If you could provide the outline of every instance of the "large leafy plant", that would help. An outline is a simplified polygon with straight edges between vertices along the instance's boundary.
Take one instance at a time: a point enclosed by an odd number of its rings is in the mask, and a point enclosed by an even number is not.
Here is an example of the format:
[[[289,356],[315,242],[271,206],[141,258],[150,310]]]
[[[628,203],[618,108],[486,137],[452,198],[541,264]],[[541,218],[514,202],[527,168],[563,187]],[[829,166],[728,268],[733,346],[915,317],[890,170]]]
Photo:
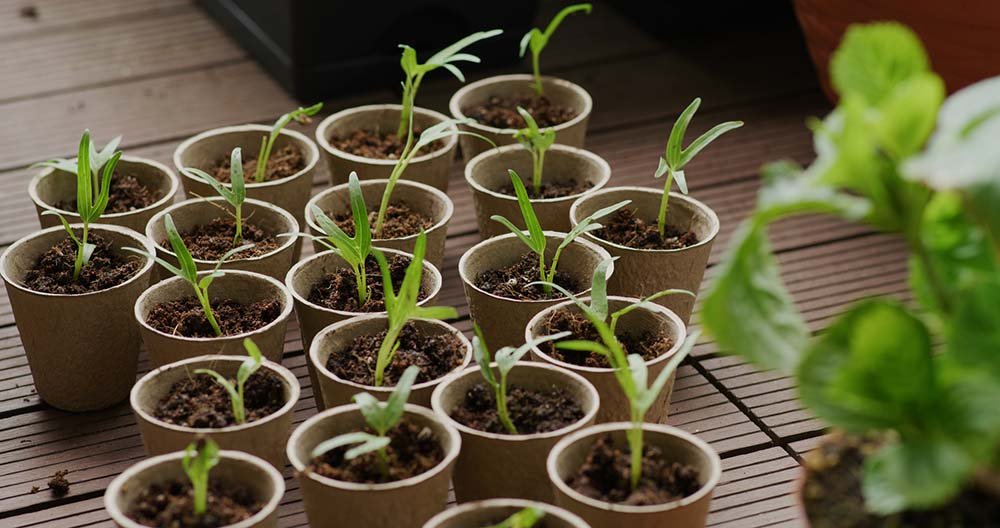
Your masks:
[[[242,153],[241,148],[237,147],[231,151],[230,182],[228,186],[222,183],[204,171],[191,167],[187,167],[181,170],[187,174],[200,179],[208,184],[228,203],[233,207],[234,213],[235,232],[233,242],[234,247],[243,241],[242,231],[243,225],[242,207],[247,197],[242,159]]]
[[[555,15],[544,31],[538,28],[533,28],[524,35],[520,43],[519,56],[523,57],[529,48],[531,52],[534,81],[534,87],[538,97],[544,95],[543,86],[541,81],[540,64],[540,54],[557,28],[568,15],[578,12],[591,13],[592,5],[588,3],[567,6]]]

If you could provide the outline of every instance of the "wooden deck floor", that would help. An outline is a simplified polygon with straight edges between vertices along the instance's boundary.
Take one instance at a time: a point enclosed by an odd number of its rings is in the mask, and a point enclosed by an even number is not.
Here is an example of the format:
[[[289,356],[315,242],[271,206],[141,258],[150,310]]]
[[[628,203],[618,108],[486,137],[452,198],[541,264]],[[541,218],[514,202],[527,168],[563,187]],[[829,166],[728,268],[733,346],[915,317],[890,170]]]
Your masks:
[[[121,132],[126,153],[167,161],[177,142],[201,130],[231,124],[269,121],[296,104],[201,11],[185,0],[0,0],[0,113],[3,117],[0,169],[0,247],[38,228],[26,190],[30,163],[55,156],[71,156],[82,128],[90,128],[100,143]],[[687,169],[692,194],[715,209],[724,225],[711,261],[717,263],[732,232],[751,207],[759,182],[756,171],[763,162],[784,157],[807,163],[812,157],[811,137],[804,125],[806,116],[823,114],[829,107],[820,94],[797,31],[686,36],[663,43],[643,33],[607,5],[598,5],[594,15],[567,23],[545,53],[545,71],[584,85],[596,99],[587,147],[607,159],[613,168],[613,185],[655,185],[652,174],[674,118],[695,95],[704,98],[692,135],[724,119],[743,119],[747,126],[720,139]],[[145,455],[128,405],[96,413],[71,414],[51,409],[37,398],[5,294],[0,311],[0,526],[46,527],[110,526],[100,499],[109,480]],[[712,504],[712,527],[800,526],[792,489],[800,453],[812,448],[823,427],[797,404],[792,382],[775,373],[759,372],[735,358],[718,355],[712,342],[701,343],[680,371],[671,409],[671,422],[710,441],[724,459],[725,472]],[[850,301],[871,294],[906,296],[906,266],[901,243],[828,218],[806,217],[779,223],[773,234],[787,284],[815,330],[821,328]],[[449,193],[457,205],[447,244],[442,302],[461,307],[460,329],[470,330],[457,268],[458,257],[477,240],[470,195],[456,165]],[[295,415],[300,422],[316,411],[295,324],[287,335],[284,364],[299,376],[304,393]],[[443,74],[423,86],[418,104],[443,111],[458,83]],[[287,467],[288,491],[281,507],[281,526],[306,525],[298,488]],[[398,93],[388,89],[328,102],[324,114],[361,103],[397,101]],[[69,470],[70,495],[56,500],[44,487],[54,471]],[[34,5],[38,18],[22,16],[23,7]],[[326,185],[325,173],[315,182],[317,191]],[[548,2],[542,17],[550,17],[554,3]],[[484,70],[473,78],[501,72]]]

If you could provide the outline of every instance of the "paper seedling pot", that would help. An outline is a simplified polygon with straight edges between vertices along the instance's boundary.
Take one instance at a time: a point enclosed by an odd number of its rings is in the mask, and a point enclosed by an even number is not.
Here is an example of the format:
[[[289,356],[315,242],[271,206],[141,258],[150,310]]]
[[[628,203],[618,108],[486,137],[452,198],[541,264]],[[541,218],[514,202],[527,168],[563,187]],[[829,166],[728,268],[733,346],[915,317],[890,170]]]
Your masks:
[[[545,528],[590,528],[587,523],[574,514],[553,505],[529,500],[502,498],[473,502],[450,508],[437,515],[425,524],[423,528],[464,528],[496,525],[512,515],[528,507],[532,507],[545,511],[544,524]]]

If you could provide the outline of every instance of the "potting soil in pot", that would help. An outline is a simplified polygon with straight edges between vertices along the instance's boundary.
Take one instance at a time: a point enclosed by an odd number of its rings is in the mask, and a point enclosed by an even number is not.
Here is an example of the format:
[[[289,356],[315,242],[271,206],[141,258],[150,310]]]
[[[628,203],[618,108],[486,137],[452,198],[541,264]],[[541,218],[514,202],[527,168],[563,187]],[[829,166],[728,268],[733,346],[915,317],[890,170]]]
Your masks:
[[[377,236],[374,230],[377,220],[378,210],[369,211],[369,225],[373,238],[386,239],[393,239],[416,235],[422,230],[429,230],[434,224],[432,219],[412,209],[405,202],[394,202],[387,207],[382,228],[382,233]],[[350,213],[340,213],[332,217],[335,223],[347,234],[352,237],[356,234],[353,217]]]
[[[192,338],[210,338],[217,337],[196,297],[192,296],[181,299],[158,304],[149,312],[146,322],[155,329],[168,334]],[[224,335],[235,335],[254,331],[265,326],[278,318],[282,310],[281,302],[274,300],[264,300],[245,305],[229,299],[216,299],[210,301],[216,320]]]
[[[34,267],[25,274],[24,286],[34,291],[53,294],[81,294],[99,291],[116,286],[130,279],[142,266],[142,259],[138,257],[122,255],[115,252],[110,242],[99,234],[92,232],[88,234],[88,243],[96,245],[88,263],[83,267],[77,280],[73,279],[74,268],[77,246],[68,236],[41,255]],[[79,238],[83,234],[77,230],[76,234]]]
[[[564,340],[580,340],[600,342],[601,338],[589,320],[579,312],[563,309],[552,311],[543,323],[541,335],[551,335],[566,331],[572,332]],[[674,343],[672,338],[665,332],[643,332],[639,334],[619,331],[617,337],[626,354],[638,354],[647,361],[657,358],[670,350]],[[598,368],[611,368],[606,357],[591,352],[564,350],[557,348],[553,342],[546,342],[538,346],[553,359],[580,366]]]
[[[369,256],[365,264],[367,287],[367,298],[363,304],[359,303],[357,282],[353,271],[350,267],[339,268],[325,275],[323,279],[312,286],[308,298],[310,302],[331,309],[363,313],[385,311],[382,277],[377,261],[373,256]],[[403,280],[410,259],[401,255],[387,254],[387,262],[394,290],[398,292],[399,287]],[[424,300],[428,294],[421,289],[419,299]]]
[[[125,174],[115,171],[112,177],[109,190],[109,200],[104,214],[115,214],[138,210],[149,206],[163,197],[163,193],[157,190],[148,188],[140,183],[134,176]],[[52,206],[65,211],[77,212],[77,201],[74,199],[57,202]]]
[[[527,125],[517,111],[517,106],[525,109],[535,120],[538,126],[543,128],[556,126],[571,120],[577,115],[577,111],[568,107],[555,104],[546,97],[525,96],[512,98],[492,96],[483,103],[462,109],[462,113],[484,125],[504,129],[524,129]]]
[[[242,241],[234,246],[234,239],[236,231],[235,219],[225,217],[220,217],[214,219],[207,224],[199,226],[179,234],[192,256],[196,259],[212,261],[218,260],[233,248],[243,245],[252,244],[252,246],[233,255],[230,259],[241,259],[262,256],[274,251],[280,247],[281,243],[276,237],[266,234],[262,229],[244,220],[242,230]],[[160,247],[171,248],[168,240],[159,241]]]
[[[158,419],[171,424],[195,428],[219,428],[237,425],[232,409],[231,399],[227,391],[209,375],[201,374],[194,375],[173,385],[167,395],[158,402],[153,414]],[[282,408],[286,403],[284,387],[281,378],[270,371],[261,369],[250,376],[244,385],[244,405],[246,413],[246,423],[251,423],[266,417]],[[236,387],[236,379],[230,379],[231,384]]]
[[[634,249],[668,250],[681,249],[698,243],[696,235],[688,230],[680,230],[668,225],[662,237],[655,222],[648,222],[635,216],[635,211],[626,208],[618,211],[609,219],[603,223],[604,227],[593,232],[594,236],[610,242]]]
[[[510,418],[519,434],[531,434],[555,431],[578,422],[585,414],[581,406],[565,389],[554,386],[546,390],[537,390],[511,385],[507,391],[507,405]],[[499,420],[494,392],[484,384],[476,384],[468,390],[461,405],[452,411],[451,418],[460,423],[474,429],[495,434],[510,434]]]
[[[268,158],[264,181],[275,181],[295,175],[306,167],[307,163],[304,155],[296,146],[286,145],[278,149],[273,149]],[[231,180],[230,168],[231,158],[227,156],[218,160],[207,172],[221,182],[226,183]],[[255,182],[254,176],[257,168],[257,157],[244,151],[242,161],[245,179],[248,184]]]
[[[142,490],[127,513],[128,517],[145,526],[157,527],[166,526],[177,528],[212,528],[226,526],[248,519],[263,508],[263,503],[249,487],[241,484],[221,482],[210,477],[207,502],[207,512],[202,515],[195,515],[193,493],[190,482],[186,480],[174,480],[161,484],[154,484]]]
[[[539,192],[535,192],[533,187],[530,183],[526,182],[526,188],[528,195],[531,199],[549,199],[566,197],[581,194],[593,187],[592,183],[586,180],[578,181],[573,180],[552,182],[544,180],[544,175],[543,180],[540,186]],[[497,192],[514,197],[516,193],[512,184],[508,183],[496,190]]]
[[[538,285],[528,285],[540,280],[537,255],[530,252],[521,256],[514,264],[498,269],[489,270],[480,274],[475,283],[477,287],[489,293],[505,298],[517,300],[541,300],[562,298],[563,294],[554,289],[549,293],[545,293],[542,287]],[[579,282],[569,275],[557,269],[553,282],[561,286],[570,292],[579,293],[581,289]]]
[[[427,334],[409,322],[401,332],[398,340],[399,346],[385,372],[385,386],[393,386],[408,366],[414,365],[421,369],[414,383],[423,383],[437,379],[461,366],[466,354],[465,346],[457,336],[451,333]],[[374,374],[379,349],[386,335],[386,330],[376,334],[359,336],[348,346],[340,350],[332,351],[325,366],[338,377],[342,379],[369,386],[374,385]]]
[[[430,427],[421,427],[404,417],[387,435],[392,442],[386,447],[388,474],[383,474],[379,468],[378,453],[371,452],[349,460],[344,459],[344,453],[353,446],[345,446],[330,451],[312,460],[306,470],[326,477],[342,481],[360,483],[380,483],[397,481],[417,476],[435,467],[444,459],[444,451]],[[368,433],[375,434],[371,429],[365,429]]]
[[[394,133],[387,134],[375,131],[358,130],[344,137],[331,137],[329,141],[334,148],[355,155],[372,159],[398,159],[402,154],[406,140],[402,140]],[[436,140],[429,145],[418,151],[417,155],[423,155],[443,148],[445,143],[441,140]],[[422,130],[414,126],[414,135],[416,139],[421,134]]]

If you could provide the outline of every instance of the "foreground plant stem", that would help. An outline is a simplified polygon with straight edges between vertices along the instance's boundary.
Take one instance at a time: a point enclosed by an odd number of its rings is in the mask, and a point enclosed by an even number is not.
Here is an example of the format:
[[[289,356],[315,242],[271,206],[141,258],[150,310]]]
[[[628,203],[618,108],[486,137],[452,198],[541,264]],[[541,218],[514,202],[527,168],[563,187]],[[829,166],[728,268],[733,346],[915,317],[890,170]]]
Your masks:
[[[78,281],[83,266],[86,261],[85,254],[88,241],[89,229],[89,225],[84,223],[82,230],[81,244],[79,245],[74,263],[74,271],[73,278],[74,282]]]
[[[669,196],[674,177],[672,171],[668,171],[666,176],[663,194],[660,204],[658,215],[658,231],[661,238],[665,235]]]
[[[507,402],[507,372],[500,370],[501,377],[499,386],[498,386],[496,395],[498,410],[498,415],[502,425],[512,434],[518,434],[517,428],[510,418]]]
[[[197,297],[203,309],[203,311],[216,336],[222,337],[223,333],[216,319],[213,311],[211,307],[207,292],[202,290],[201,288],[195,288]]]

